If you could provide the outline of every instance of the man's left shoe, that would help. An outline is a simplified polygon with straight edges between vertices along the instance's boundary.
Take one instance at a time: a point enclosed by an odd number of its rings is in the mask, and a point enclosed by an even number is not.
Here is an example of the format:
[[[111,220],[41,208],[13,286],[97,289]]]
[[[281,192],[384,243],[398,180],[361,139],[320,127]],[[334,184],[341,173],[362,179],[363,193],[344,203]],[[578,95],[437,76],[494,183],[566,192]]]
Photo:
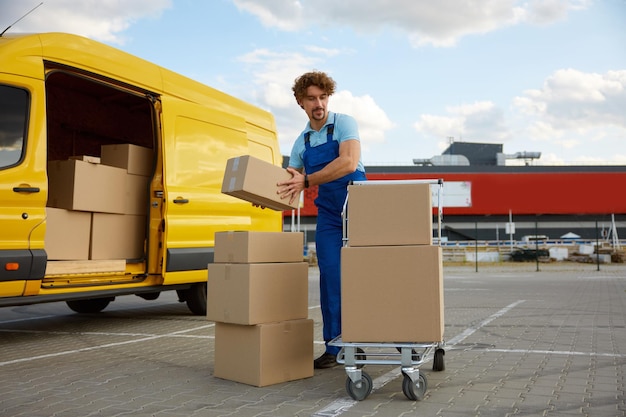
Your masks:
[[[331,354],[327,352],[326,352],[321,355],[321,356],[314,360],[314,368],[317,369],[325,369],[334,367],[338,365],[339,365],[336,360],[336,355]]]

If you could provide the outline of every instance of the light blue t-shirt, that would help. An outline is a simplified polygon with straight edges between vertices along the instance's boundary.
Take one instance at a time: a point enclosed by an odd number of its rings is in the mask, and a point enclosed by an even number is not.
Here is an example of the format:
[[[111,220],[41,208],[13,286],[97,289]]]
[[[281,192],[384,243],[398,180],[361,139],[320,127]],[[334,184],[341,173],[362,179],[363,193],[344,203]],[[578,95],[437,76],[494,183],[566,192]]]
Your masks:
[[[309,121],[304,131],[299,135],[294,144],[290,155],[289,166],[299,169],[304,168],[303,155],[306,149],[304,141],[304,137],[307,132],[310,132],[309,141],[310,139],[310,146],[314,147],[326,143],[327,139],[327,126],[334,123],[333,139],[340,143],[346,140],[355,139],[360,141],[357,122],[352,116],[339,113],[329,112],[327,121],[319,132],[312,129]],[[361,158],[358,163],[357,170],[365,171]]]

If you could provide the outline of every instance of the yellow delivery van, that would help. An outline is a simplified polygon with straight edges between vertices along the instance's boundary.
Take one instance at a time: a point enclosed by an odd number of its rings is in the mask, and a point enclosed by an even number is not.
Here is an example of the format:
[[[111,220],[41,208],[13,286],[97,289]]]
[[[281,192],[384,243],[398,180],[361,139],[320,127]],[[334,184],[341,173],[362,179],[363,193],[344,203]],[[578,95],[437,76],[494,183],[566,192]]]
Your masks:
[[[0,36],[0,231],[0,306],[11,306],[63,300],[75,312],[89,313],[102,311],[116,296],[133,294],[148,300],[157,298],[161,292],[173,289],[194,314],[206,314],[207,265],[213,260],[214,234],[220,230],[282,231],[281,212],[262,209],[220,192],[227,159],[247,154],[280,166],[283,160],[279,150],[275,122],[271,114],[248,103],[119,50],[79,36],[57,33]]]

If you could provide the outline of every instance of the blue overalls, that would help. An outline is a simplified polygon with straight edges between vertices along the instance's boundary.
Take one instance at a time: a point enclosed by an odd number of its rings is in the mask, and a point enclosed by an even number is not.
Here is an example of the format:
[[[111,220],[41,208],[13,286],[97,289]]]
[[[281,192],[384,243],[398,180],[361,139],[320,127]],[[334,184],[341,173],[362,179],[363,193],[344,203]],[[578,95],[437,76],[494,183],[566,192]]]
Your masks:
[[[347,193],[347,187],[350,181],[360,181],[366,179],[364,172],[357,170],[352,173],[328,183],[319,185],[318,197],[314,200],[318,210],[316,233],[316,246],[318,262],[320,273],[320,297],[323,322],[323,335],[326,346],[326,352],[337,356],[340,349],[334,346],[328,346],[328,342],[341,334],[341,273],[340,258],[343,239],[342,211]],[[339,141],[333,140],[334,124],[329,124],[327,128],[327,138],[325,143],[314,147],[310,146],[310,132],[304,133],[305,149],[303,155],[303,160],[306,173],[310,175],[322,169],[330,162],[339,156]]]

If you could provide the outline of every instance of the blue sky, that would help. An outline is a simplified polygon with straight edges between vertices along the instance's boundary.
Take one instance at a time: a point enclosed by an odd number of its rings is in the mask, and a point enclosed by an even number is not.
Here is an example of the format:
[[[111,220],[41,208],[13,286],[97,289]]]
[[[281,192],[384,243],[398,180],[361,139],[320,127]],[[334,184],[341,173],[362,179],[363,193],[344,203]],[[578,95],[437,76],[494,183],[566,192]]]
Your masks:
[[[326,71],[337,81],[338,91],[330,100],[330,110],[352,114],[359,123],[364,164],[411,165],[414,158],[426,159],[441,153],[452,140],[503,144],[506,155],[524,151],[542,152],[538,164],[626,164],[626,0],[437,0],[256,0],[149,0],[107,1],[44,0],[43,5],[11,28],[12,33],[58,31],[80,34],[103,42],[200,81],[271,111],[276,118],[282,154],[289,154],[293,141],[308,120],[292,98],[291,86],[297,75],[313,69]],[[38,4],[40,0],[0,0],[0,25],[3,29]]]

